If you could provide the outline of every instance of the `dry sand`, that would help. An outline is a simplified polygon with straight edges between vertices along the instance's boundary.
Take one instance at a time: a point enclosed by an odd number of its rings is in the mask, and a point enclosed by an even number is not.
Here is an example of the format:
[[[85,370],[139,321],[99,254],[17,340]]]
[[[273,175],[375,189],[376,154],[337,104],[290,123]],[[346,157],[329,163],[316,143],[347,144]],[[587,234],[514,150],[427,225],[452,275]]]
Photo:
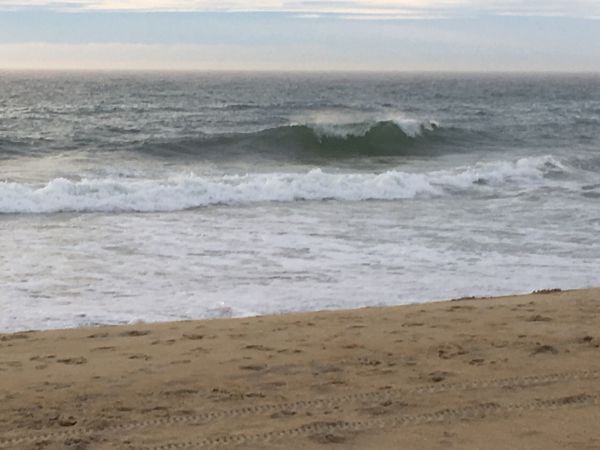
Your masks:
[[[0,448],[34,449],[220,448],[269,449],[600,449],[600,288],[491,299],[476,299],[408,306],[237,319],[22,333],[0,336]]]

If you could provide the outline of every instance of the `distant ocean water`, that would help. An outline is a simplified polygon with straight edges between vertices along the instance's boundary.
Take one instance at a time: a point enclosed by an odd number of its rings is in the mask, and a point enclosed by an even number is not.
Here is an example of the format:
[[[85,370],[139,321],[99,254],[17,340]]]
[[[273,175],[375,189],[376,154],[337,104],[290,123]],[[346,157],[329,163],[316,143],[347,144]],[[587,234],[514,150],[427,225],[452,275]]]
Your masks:
[[[232,316],[406,303],[465,296],[506,294],[544,288],[570,288],[600,285],[600,75],[379,75],[32,73],[0,72],[0,331],[132,322]]]

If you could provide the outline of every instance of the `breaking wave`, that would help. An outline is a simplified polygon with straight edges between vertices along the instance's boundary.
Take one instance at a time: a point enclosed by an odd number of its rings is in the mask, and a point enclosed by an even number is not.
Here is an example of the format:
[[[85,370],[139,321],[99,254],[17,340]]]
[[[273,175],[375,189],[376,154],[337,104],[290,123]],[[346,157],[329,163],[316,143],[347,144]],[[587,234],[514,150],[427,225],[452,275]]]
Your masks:
[[[72,180],[57,178],[44,185],[9,182],[0,182],[0,213],[109,212],[159,212],[174,211],[220,204],[251,204],[265,202],[319,201],[332,199],[346,201],[381,200],[393,200],[434,197],[473,192],[494,192],[510,186],[533,187],[548,182],[547,177],[565,170],[561,163],[549,156],[481,164],[449,170],[420,173],[411,173],[394,170],[378,173],[331,173],[316,169],[303,173],[273,173],[204,177],[193,174],[162,179],[121,179],[117,178]]]
[[[209,159],[215,158],[228,159],[260,156],[269,159],[309,161],[316,159],[334,159],[364,156],[404,156],[429,154],[441,151],[440,146],[444,144],[455,144],[471,137],[468,131],[442,127],[436,121],[426,121],[387,119],[387,120],[346,123],[324,122],[308,123],[296,123],[252,132],[227,134],[205,134],[185,139],[146,142],[137,148],[138,151],[165,157],[185,155],[197,156]]]

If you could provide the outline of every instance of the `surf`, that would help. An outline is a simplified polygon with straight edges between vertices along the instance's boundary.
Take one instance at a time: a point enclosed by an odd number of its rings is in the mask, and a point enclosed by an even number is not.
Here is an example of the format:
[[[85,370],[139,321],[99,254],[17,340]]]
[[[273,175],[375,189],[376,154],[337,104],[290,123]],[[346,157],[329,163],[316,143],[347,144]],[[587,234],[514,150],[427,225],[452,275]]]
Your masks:
[[[102,178],[75,180],[57,178],[43,184],[0,182],[0,213],[27,214],[69,212],[165,212],[220,205],[248,205],[271,202],[320,201],[335,200],[344,201],[397,200],[483,193],[497,193],[508,187],[532,188],[551,181],[556,174],[565,172],[568,168],[550,156],[519,159],[515,161],[500,161],[452,169],[419,173],[391,170],[379,173],[361,172],[331,172],[316,168],[306,172],[258,173],[230,175],[201,176],[193,174],[182,174],[161,179]]]

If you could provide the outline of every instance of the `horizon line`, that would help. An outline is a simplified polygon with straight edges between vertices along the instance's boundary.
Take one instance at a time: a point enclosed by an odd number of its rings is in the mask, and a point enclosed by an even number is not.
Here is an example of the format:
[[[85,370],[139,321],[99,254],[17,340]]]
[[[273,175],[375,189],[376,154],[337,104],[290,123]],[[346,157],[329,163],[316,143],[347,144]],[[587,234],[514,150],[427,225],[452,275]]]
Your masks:
[[[252,73],[259,74],[273,74],[277,73],[286,74],[402,74],[465,74],[498,75],[509,74],[572,75],[600,75],[600,70],[583,70],[577,69],[573,70],[555,69],[516,69],[496,70],[474,69],[284,69],[273,69],[269,68],[261,69],[244,69],[192,68],[188,69],[158,68],[125,69],[117,68],[77,68],[73,67],[57,68],[11,67],[0,67],[0,72],[44,72],[67,73],[178,73],[186,74],[191,73],[205,73],[248,74]]]

